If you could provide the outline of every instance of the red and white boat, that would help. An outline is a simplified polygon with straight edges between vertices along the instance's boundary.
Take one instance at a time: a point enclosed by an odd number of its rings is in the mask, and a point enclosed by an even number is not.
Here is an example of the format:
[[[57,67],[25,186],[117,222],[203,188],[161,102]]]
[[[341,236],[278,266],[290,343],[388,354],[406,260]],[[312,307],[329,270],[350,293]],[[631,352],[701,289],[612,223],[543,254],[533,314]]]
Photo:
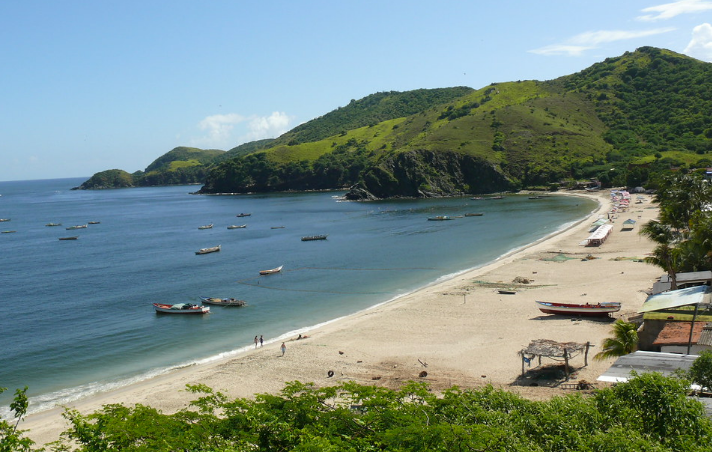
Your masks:
[[[603,302],[595,304],[579,304],[536,301],[537,305],[541,312],[549,314],[555,314],[575,316],[608,317],[610,313],[618,312],[621,308],[621,302]]]
[[[195,305],[188,303],[172,304],[174,305],[169,304],[153,303],[154,308],[156,313],[179,314],[205,314],[209,313],[210,309],[209,307]]]
[[[279,267],[272,269],[267,270],[263,270],[259,271],[259,274],[262,275],[268,275],[278,273],[282,271],[283,266],[279,266]]]

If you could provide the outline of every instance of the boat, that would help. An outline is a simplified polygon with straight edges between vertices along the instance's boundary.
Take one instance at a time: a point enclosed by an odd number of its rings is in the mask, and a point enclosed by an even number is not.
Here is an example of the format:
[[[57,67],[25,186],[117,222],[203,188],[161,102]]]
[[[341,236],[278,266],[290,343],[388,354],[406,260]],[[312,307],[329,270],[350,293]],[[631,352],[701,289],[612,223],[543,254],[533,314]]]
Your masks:
[[[467,213],[463,215],[466,217],[481,216],[485,215],[482,213]]]
[[[17,231],[15,230],[4,230],[6,231],[3,231],[1,232],[6,234],[9,233],[14,233]]]
[[[496,195],[498,196],[493,196],[485,198],[485,199],[490,200],[497,200],[502,199],[505,197],[501,195]]]
[[[286,227],[284,226],[275,226],[271,227],[271,229],[282,229]]]
[[[438,215],[440,216],[430,217],[429,216],[428,221],[441,221],[452,220],[453,218],[443,215]]]
[[[247,225],[245,224],[241,225],[231,225],[226,228],[228,229],[233,229],[246,228]]]
[[[517,292],[515,290],[509,289],[498,289],[498,293],[500,294],[515,295]]]
[[[476,197],[469,198],[472,200],[480,200],[484,199],[484,198],[480,196],[476,196]]]
[[[220,245],[212,247],[204,248],[203,248],[195,252],[196,255],[199,255],[212,253],[221,251],[221,245]]]
[[[0,222],[7,222],[12,220],[8,218],[0,218]]]
[[[61,226],[61,223],[54,223],[52,222],[47,224],[44,226],[51,227]]]
[[[241,214],[237,214],[236,217],[240,218],[241,217],[246,217],[251,216],[251,213],[239,213]]]
[[[201,296],[200,298],[204,304],[216,305],[225,306],[232,306],[241,307],[247,305],[246,301],[233,298],[226,298],[204,297]]]
[[[591,304],[587,303],[583,304],[546,302],[540,301],[536,301],[537,305],[541,312],[549,314],[556,314],[576,316],[608,317],[610,313],[618,312],[621,308],[621,302],[603,302],[595,304]]]
[[[212,223],[208,225],[199,226],[198,229],[202,230],[207,229],[211,229],[213,228],[213,224]]]
[[[100,224],[100,221],[89,221],[88,224],[94,225],[99,224]]]
[[[78,236],[72,236],[68,237],[60,237],[59,240],[77,240],[78,238]]]
[[[315,235],[313,236],[309,236],[301,237],[301,241],[310,241],[321,240],[325,240],[327,239],[327,235]]]
[[[154,308],[157,313],[180,314],[206,314],[210,312],[210,308],[206,306],[200,306],[187,303],[172,304],[153,303]]]
[[[87,224],[83,224],[85,225],[78,225],[67,227],[66,230],[73,230],[87,228]]]
[[[258,273],[261,275],[268,275],[278,273],[282,271],[283,266],[279,266],[279,267],[272,269],[266,270],[262,270]]]

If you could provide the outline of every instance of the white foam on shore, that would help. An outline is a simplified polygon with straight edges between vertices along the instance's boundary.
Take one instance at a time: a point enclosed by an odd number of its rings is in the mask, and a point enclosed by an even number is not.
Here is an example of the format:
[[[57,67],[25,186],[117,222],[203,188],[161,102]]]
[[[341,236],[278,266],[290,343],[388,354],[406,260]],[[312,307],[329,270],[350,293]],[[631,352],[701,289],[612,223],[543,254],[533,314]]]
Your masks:
[[[27,414],[34,414],[61,406],[102,393],[113,391],[163,375],[187,367],[206,364],[226,359],[234,359],[255,350],[253,345],[248,345],[229,351],[203,358],[161,368],[152,369],[146,372],[126,378],[121,378],[110,381],[94,382],[41,395],[30,397],[30,405]],[[356,316],[365,312],[390,303],[424,289],[451,280],[469,272],[489,266],[545,241],[585,221],[597,212],[601,206],[600,200],[587,196],[586,199],[598,200],[598,204],[594,209],[582,218],[564,224],[549,234],[530,243],[511,249],[490,261],[470,268],[440,276],[435,280],[417,288],[401,293],[383,301],[358,311],[310,326],[306,326],[286,332],[276,337],[267,340],[263,343],[267,345],[293,339],[298,335],[310,332],[352,316]],[[0,407],[0,418],[7,419],[13,419],[9,407]]]

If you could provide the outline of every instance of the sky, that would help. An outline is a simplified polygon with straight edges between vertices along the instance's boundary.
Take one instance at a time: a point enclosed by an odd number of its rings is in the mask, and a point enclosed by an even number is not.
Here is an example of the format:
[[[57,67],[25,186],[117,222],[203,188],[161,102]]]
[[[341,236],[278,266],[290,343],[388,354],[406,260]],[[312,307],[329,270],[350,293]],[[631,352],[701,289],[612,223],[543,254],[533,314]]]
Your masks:
[[[253,1],[231,0],[101,0],[7,0],[0,3],[0,181],[87,177],[107,169],[144,170],[151,162],[177,146],[228,150],[244,142],[276,137],[298,125],[376,92],[466,86],[478,89],[493,83],[521,80],[549,80],[577,72],[604,60],[647,45],[667,49],[712,63],[712,0],[684,0],[665,3],[653,0],[563,0],[478,2],[473,0],[406,1],[398,0],[269,0]]]

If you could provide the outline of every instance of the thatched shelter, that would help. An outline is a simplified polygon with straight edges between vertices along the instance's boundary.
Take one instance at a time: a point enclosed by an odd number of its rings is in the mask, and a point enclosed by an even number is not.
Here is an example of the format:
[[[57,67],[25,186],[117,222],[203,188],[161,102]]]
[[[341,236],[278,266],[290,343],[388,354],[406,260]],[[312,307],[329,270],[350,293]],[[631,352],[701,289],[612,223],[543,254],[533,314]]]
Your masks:
[[[526,349],[524,349],[519,352],[522,362],[522,375],[525,375],[525,364],[530,363],[534,358],[538,358],[538,366],[541,366],[541,358],[544,357],[557,360],[563,360],[565,364],[566,381],[569,377],[569,360],[583,353],[584,355],[584,366],[588,366],[588,353],[590,346],[590,342],[585,343],[565,342],[558,342],[546,339],[539,339],[537,340],[532,340]]]

